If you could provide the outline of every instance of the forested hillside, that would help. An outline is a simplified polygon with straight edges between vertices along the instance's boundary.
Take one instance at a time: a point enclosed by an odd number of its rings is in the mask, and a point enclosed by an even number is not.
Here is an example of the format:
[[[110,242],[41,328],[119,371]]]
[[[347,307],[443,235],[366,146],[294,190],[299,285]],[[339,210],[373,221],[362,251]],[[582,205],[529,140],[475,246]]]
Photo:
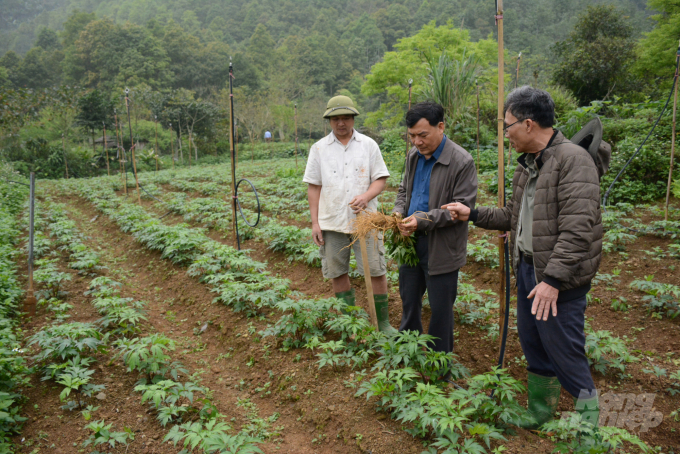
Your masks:
[[[237,128],[240,141],[257,144],[268,129],[277,142],[291,142],[296,134],[308,144],[328,131],[319,115],[329,97],[340,93],[352,96],[362,113],[356,124],[380,138],[392,137],[388,131],[402,124],[408,97],[408,80],[413,80],[412,101],[435,99],[447,107],[448,133],[463,145],[475,144],[475,87],[479,87],[482,147],[495,145],[497,55],[494,3],[457,0],[342,0],[333,3],[320,0],[231,0],[227,1],[131,0],[116,3],[97,0],[5,1],[0,15],[0,100],[9,108],[0,113],[1,155],[23,171],[39,163],[45,175],[58,176],[70,153],[74,168],[85,174],[102,172],[107,158],[94,141],[103,141],[104,125],[112,132],[118,119],[128,121],[123,89],[129,88],[134,131],[119,132],[121,146],[129,145],[131,133],[144,147],[159,133],[160,141],[152,153],[163,155],[191,150],[194,160],[206,155],[219,156],[227,150],[228,63],[233,60]],[[574,128],[596,112],[611,113],[608,103],[657,101],[669,87],[680,20],[679,8],[669,0],[613,0],[608,2],[521,0],[505,4],[506,90],[525,83],[548,89],[556,99],[559,115]],[[457,93],[436,93],[437,77],[445,76]],[[595,101],[605,102],[587,115],[572,112]]]

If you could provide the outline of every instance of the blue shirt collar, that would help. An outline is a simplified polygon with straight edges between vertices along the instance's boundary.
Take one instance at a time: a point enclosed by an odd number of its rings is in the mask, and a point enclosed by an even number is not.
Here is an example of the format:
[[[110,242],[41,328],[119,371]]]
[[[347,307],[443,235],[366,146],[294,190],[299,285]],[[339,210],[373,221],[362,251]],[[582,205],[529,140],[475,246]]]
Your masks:
[[[434,160],[437,161],[439,158],[442,152],[447,139],[447,137],[444,133],[441,143],[435,151],[433,155]],[[420,157],[426,158],[421,154],[419,150],[417,150],[417,152],[419,154],[419,158]]]

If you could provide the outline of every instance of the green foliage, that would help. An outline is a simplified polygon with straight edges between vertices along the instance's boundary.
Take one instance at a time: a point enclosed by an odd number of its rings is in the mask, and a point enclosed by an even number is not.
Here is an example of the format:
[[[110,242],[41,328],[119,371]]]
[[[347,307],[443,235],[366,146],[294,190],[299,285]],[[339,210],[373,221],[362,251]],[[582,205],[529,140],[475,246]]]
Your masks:
[[[554,50],[560,62],[553,76],[556,83],[570,89],[583,105],[595,100],[603,100],[612,94],[625,94],[636,88],[636,81],[631,75],[630,69],[634,59],[633,30],[631,22],[613,5],[590,6],[579,17],[574,29],[566,40],[555,44]]]
[[[643,77],[653,76],[657,78],[660,90],[666,90],[670,87],[675,61],[675,56],[673,51],[677,49],[678,42],[677,38],[680,34],[680,6],[671,0],[649,0],[647,3],[650,10],[658,13],[651,17],[656,23],[655,27],[639,42],[639,59],[636,63],[637,72]]]
[[[415,249],[415,241],[413,237],[406,237],[396,234],[392,231],[387,231],[384,238],[386,255],[400,265],[405,264],[411,266],[415,266],[419,263],[419,259]]]
[[[492,244],[487,239],[483,238],[474,242],[468,241],[467,246],[467,256],[474,260],[476,262],[484,264],[493,269],[499,267],[499,262],[497,246]]]
[[[432,21],[413,36],[403,39],[394,46],[395,51],[386,53],[381,62],[374,65],[371,69],[362,88],[362,93],[366,96],[386,95],[388,100],[382,103],[377,111],[368,113],[364,124],[375,127],[379,124],[388,127],[394,127],[401,121],[405,112],[403,107],[408,105],[408,80],[413,78],[413,94],[424,92],[427,76],[424,52],[430,52],[430,58],[439,58],[443,50],[453,60],[461,60],[464,54],[473,53],[479,58],[481,69],[487,69],[496,56],[496,43],[489,39],[471,42],[468,31],[455,26],[450,22],[439,27]],[[421,100],[416,97],[414,101]]]
[[[630,285],[631,288],[641,291],[648,294],[642,298],[649,313],[668,317],[672,319],[680,315],[680,287],[672,284],[657,283],[652,281],[653,276],[645,276],[645,280],[634,280]]]
[[[104,444],[108,444],[111,448],[115,448],[116,444],[127,445],[129,441],[135,440],[134,430],[125,427],[123,432],[116,432],[112,431],[113,424],[105,424],[104,420],[92,422],[85,427],[93,432],[87,440],[83,444],[83,446],[91,445],[96,446]]]
[[[309,340],[315,337],[323,338],[325,333],[324,326],[333,316],[331,310],[339,311],[345,304],[336,298],[320,300],[300,300],[286,299],[275,304],[276,308],[285,313],[274,325],[261,332],[262,337],[273,336],[283,339],[283,349],[303,347]]]
[[[548,422],[541,427],[542,431],[549,434],[550,438],[555,444],[555,452],[585,454],[615,452],[622,447],[637,447],[642,453],[653,452],[644,442],[624,429],[603,426],[596,428],[589,422],[582,419],[580,414],[573,413],[562,418]]]
[[[28,346],[37,345],[40,347],[40,352],[33,358],[39,363],[47,361],[54,361],[71,359],[77,356],[84,356],[84,354],[93,354],[104,350],[108,337],[99,332],[92,324],[79,322],[72,322],[59,325],[48,326],[44,328],[29,339]]]
[[[586,337],[585,350],[590,365],[597,371],[603,374],[607,373],[608,369],[618,370],[621,374],[625,373],[626,365],[639,359],[631,354],[630,350],[624,341],[605,330],[594,331],[586,324]]]
[[[136,371],[146,375],[146,380],[142,379],[141,383],[151,382],[154,383],[161,380],[169,374],[175,381],[178,377],[179,373],[187,373],[181,364],[170,362],[171,358],[167,353],[175,350],[175,342],[161,334],[156,333],[146,337],[130,339],[119,339],[113,344],[118,350],[117,356],[121,357],[129,372]]]

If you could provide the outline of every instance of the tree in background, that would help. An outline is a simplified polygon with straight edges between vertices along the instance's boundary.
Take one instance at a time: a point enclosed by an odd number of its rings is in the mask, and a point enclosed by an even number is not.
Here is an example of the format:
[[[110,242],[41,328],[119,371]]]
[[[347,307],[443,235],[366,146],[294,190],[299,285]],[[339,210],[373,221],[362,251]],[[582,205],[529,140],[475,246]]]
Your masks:
[[[560,62],[554,73],[554,81],[572,91],[581,104],[587,104],[594,100],[602,100],[613,94],[622,95],[629,93],[635,86],[636,80],[632,75],[631,70],[635,55],[633,33],[633,28],[628,18],[618,9],[610,5],[588,6],[585,13],[581,14],[573,30],[567,39],[555,44],[554,51]]]
[[[673,0],[648,0],[648,6],[660,13],[651,17],[657,24],[639,44],[639,59],[636,64],[637,72],[643,77],[655,76],[663,81],[658,85],[664,89],[670,86],[675,64],[675,55],[680,37],[680,2]]]
[[[364,124],[373,127],[380,125],[387,127],[394,127],[402,121],[408,101],[408,80],[413,78],[413,94],[425,94],[429,75],[427,57],[438,59],[443,52],[452,60],[462,60],[464,55],[475,54],[479,60],[482,70],[491,68],[496,59],[497,51],[497,43],[490,39],[471,42],[467,31],[454,26],[451,22],[439,27],[433,21],[424,27],[414,36],[402,39],[393,47],[397,50],[385,54],[383,60],[372,67],[361,89],[362,94],[366,96],[381,96],[381,106],[376,111],[367,113]],[[486,78],[492,78],[493,74],[486,74]],[[414,101],[420,100],[415,96]]]
[[[444,107],[446,122],[447,126],[452,127],[459,121],[465,119],[467,111],[471,106],[469,99],[475,93],[476,81],[482,65],[475,54],[466,54],[465,51],[459,60],[455,60],[446,53],[440,53],[438,60],[431,55],[426,57],[429,74],[428,83],[422,90],[422,98],[436,102]]]
[[[78,113],[76,117],[77,124],[91,133],[93,150],[96,154],[95,143],[95,131],[101,129],[104,123],[110,126],[113,122],[113,103],[102,91],[95,89],[79,98],[77,103],[78,107]]]

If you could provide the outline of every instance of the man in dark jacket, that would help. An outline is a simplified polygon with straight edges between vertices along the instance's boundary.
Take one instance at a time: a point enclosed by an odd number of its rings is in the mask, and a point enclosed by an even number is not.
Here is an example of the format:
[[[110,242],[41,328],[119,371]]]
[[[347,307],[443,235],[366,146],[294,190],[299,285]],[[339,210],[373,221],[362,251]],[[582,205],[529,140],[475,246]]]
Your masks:
[[[409,330],[423,331],[421,319],[422,299],[427,289],[432,314],[428,334],[436,338],[433,344],[434,351],[453,352],[453,305],[456,300],[458,271],[466,262],[467,223],[452,219],[448,210],[439,207],[452,200],[473,208],[475,203],[477,188],[477,179],[474,161],[468,152],[445,136],[444,111],[441,105],[427,102],[417,104],[405,115],[409,135],[414,146],[409,152],[402,181],[400,185],[394,211],[404,216],[406,222],[399,227],[403,235],[415,235],[415,248],[420,262],[415,266],[402,264],[399,269],[399,282],[403,311],[400,331]]]
[[[520,343],[528,363],[528,418],[515,423],[528,428],[536,428],[553,417],[557,407],[562,385],[577,401],[576,409],[584,418],[597,425],[599,414],[598,399],[585,351],[584,316],[586,305],[586,297],[601,260],[603,230],[601,220],[598,166],[586,150],[566,139],[560,131],[554,129],[554,102],[547,92],[526,86],[514,90],[508,95],[505,105],[505,134],[512,146],[521,154],[513,179],[512,197],[505,208],[481,207],[475,211],[459,203],[445,205],[454,219],[473,221],[475,225],[487,229],[511,232],[512,263],[517,283],[517,325]]]

